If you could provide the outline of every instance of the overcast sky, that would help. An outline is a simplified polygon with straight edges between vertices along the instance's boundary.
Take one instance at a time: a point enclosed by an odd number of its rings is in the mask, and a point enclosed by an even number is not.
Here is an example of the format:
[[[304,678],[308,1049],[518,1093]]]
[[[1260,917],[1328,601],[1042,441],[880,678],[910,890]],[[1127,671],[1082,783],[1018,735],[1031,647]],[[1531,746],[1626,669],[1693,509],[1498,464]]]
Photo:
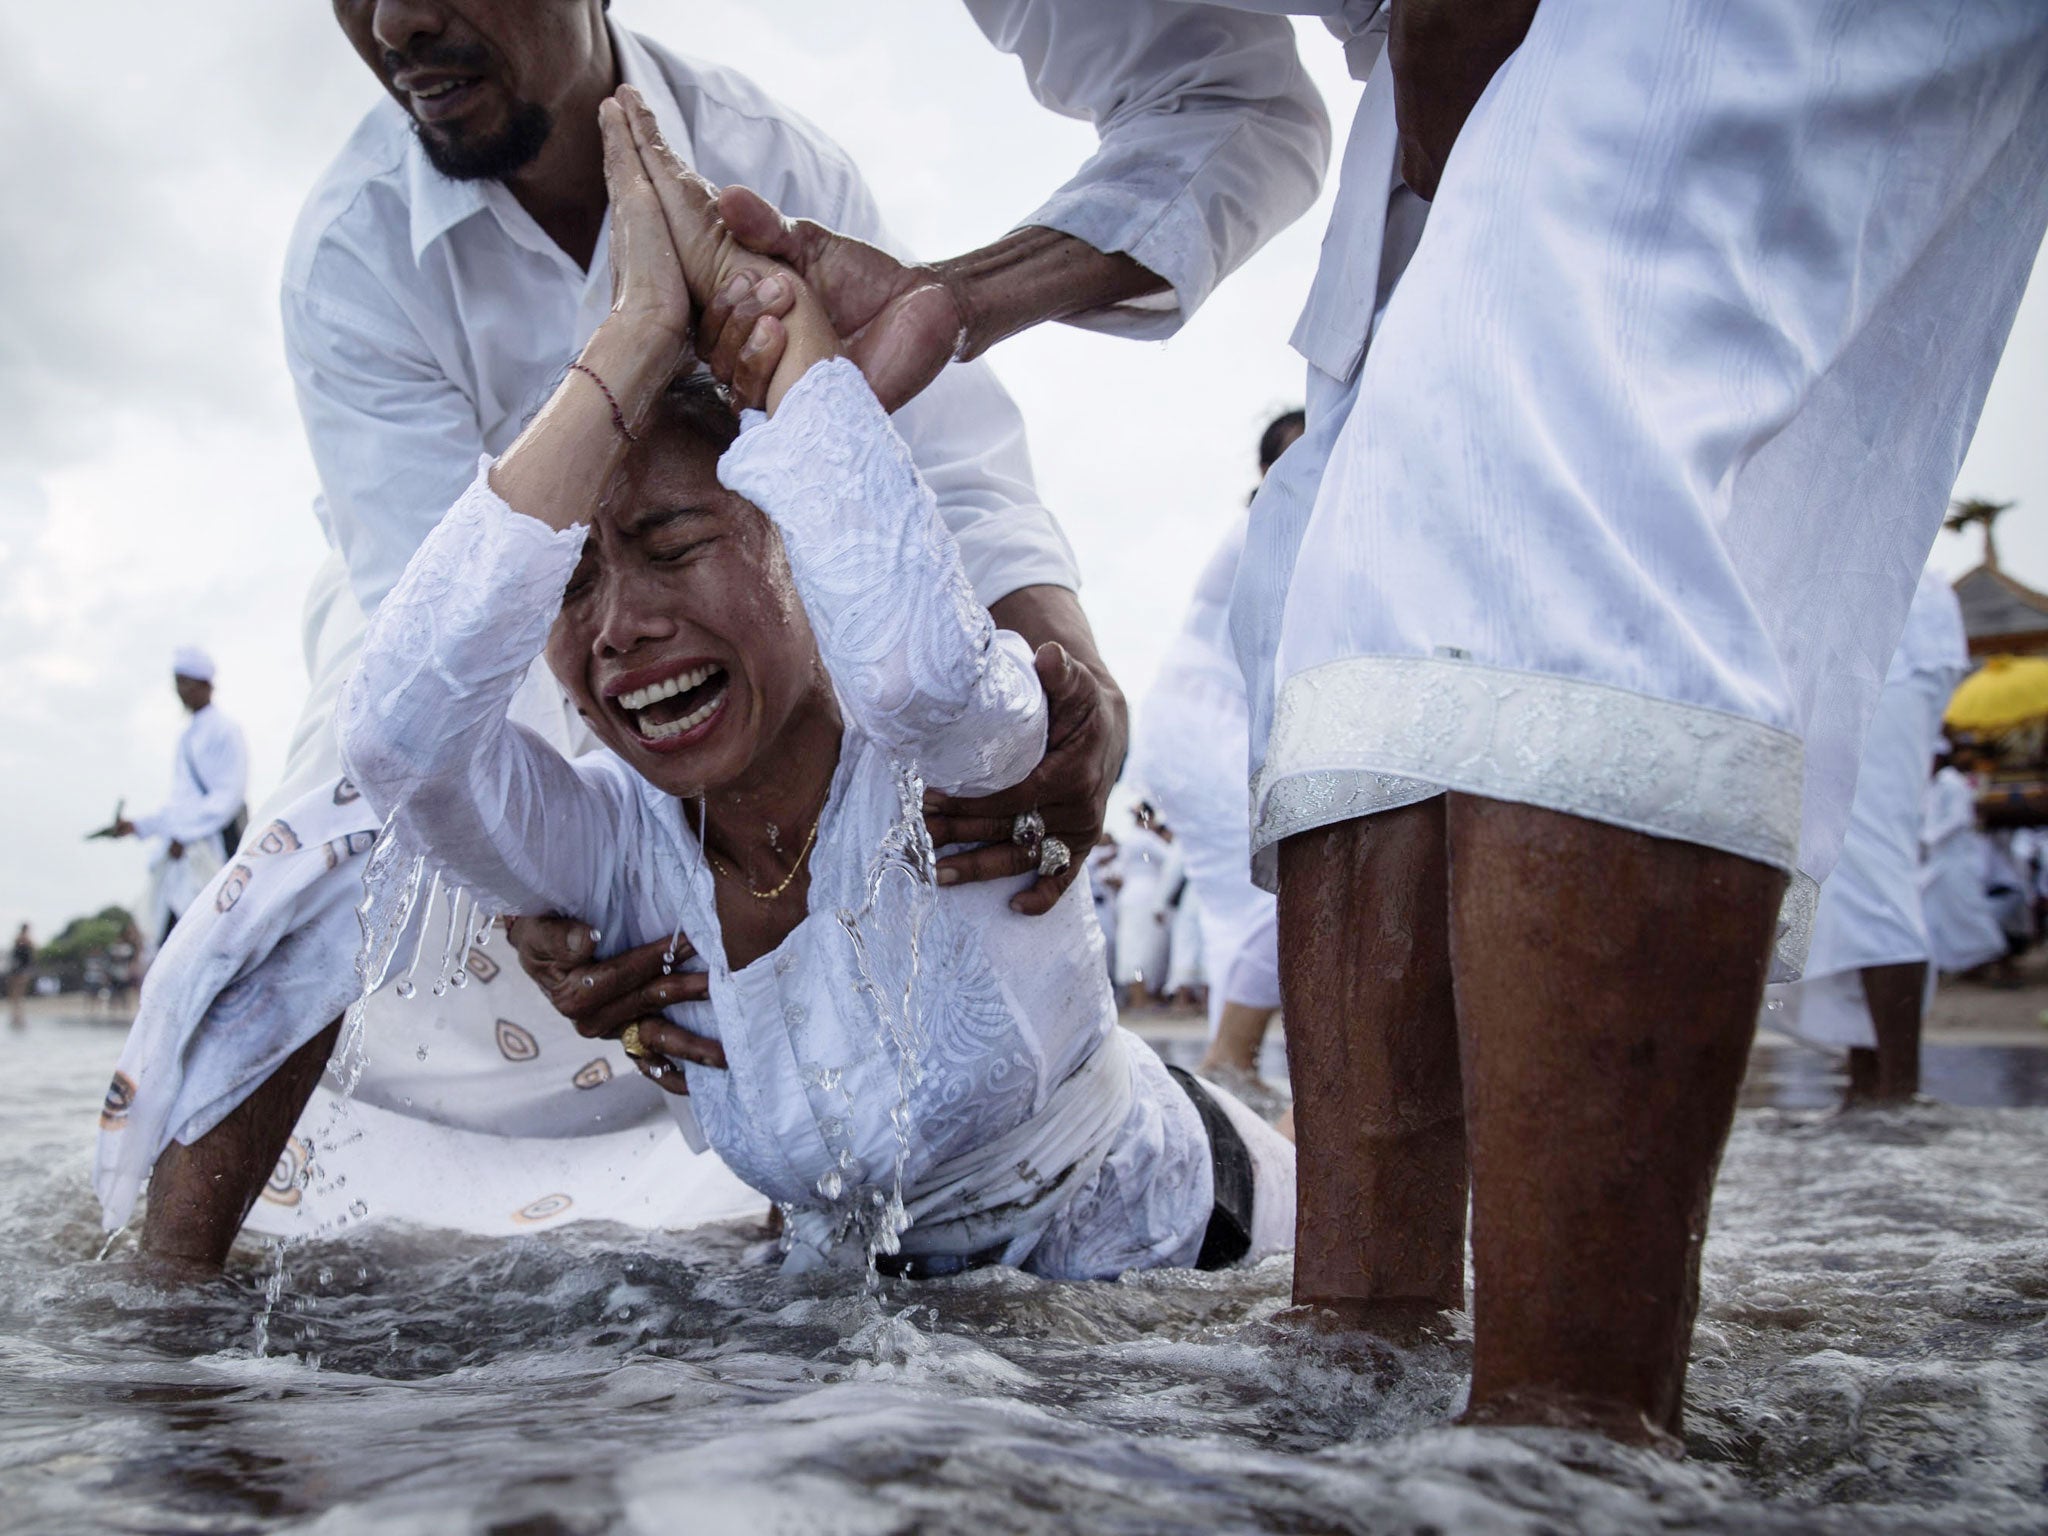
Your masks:
[[[0,17],[0,136],[8,225],[0,246],[0,651],[12,663],[0,710],[0,922],[29,918],[45,938],[68,916],[138,894],[145,870],[139,845],[80,842],[126,795],[131,811],[155,806],[166,792],[181,713],[168,683],[170,650],[187,639],[211,648],[220,663],[219,700],[251,740],[253,802],[275,786],[306,685],[298,619],[305,583],[324,549],[310,510],[314,484],[281,358],[275,295],[283,248],[300,199],[378,92],[318,0],[216,0],[179,7],[154,0],[86,0],[67,6],[9,6]],[[1175,341],[1136,345],[1051,326],[1004,345],[994,361],[1025,411],[1044,498],[1061,515],[1086,575],[1085,600],[1108,657],[1134,698],[1151,678],[1201,564],[1253,485],[1255,436],[1272,412],[1299,402],[1301,366],[1284,344],[1314,266],[1324,210],[1319,208],[1232,278]],[[616,18],[679,49],[739,68],[841,141],[861,165],[898,234],[933,257],[981,244],[1028,212],[1087,154],[1093,135],[1035,107],[1014,63],[992,52],[951,0],[614,0]],[[2005,566],[2048,587],[2048,287],[2034,282],[1958,492],[2023,502],[2000,531]],[[1342,131],[1356,97],[1332,40],[1304,26],[1302,49]],[[1978,558],[1975,541],[1943,540],[1936,562],[1957,572]]]

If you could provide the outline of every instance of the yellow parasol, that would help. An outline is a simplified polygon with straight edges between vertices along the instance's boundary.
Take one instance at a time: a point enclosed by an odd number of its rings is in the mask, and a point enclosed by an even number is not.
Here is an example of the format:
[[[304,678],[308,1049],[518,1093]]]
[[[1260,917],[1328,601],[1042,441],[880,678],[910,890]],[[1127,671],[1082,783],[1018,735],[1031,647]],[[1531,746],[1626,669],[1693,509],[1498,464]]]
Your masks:
[[[1980,735],[2000,733],[2027,722],[2048,717],[2048,657],[1993,656],[1961,684],[1952,697],[1943,718],[1950,729]]]

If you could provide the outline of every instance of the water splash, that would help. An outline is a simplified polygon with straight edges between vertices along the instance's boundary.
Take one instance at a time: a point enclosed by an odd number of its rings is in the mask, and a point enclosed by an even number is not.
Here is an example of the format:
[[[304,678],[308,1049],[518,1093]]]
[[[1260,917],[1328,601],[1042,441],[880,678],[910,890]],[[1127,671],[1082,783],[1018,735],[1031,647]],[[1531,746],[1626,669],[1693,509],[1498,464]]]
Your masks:
[[[923,815],[924,782],[914,766],[899,761],[892,766],[898,813],[869,863],[863,879],[863,901],[858,909],[839,908],[835,916],[850,940],[856,967],[856,988],[875,1015],[878,1044],[896,1064],[896,1100],[888,1112],[896,1144],[886,1188],[857,1177],[835,1202],[839,1242],[857,1239],[865,1250],[869,1291],[878,1289],[877,1256],[897,1254],[910,1220],[903,1197],[903,1178],[910,1150],[912,1096],[923,1077],[927,1042],[917,1008],[923,933],[936,898],[936,856]],[[899,984],[892,987],[878,971],[870,939],[877,934],[902,935],[904,967]],[[891,877],[904,888],[904,912],[877,921]],[[838,1146],[842,1168],[859,1169],[848,1148]]]
[[[465,888],[453,887],[450,891],[447,927],[437,974],[432,990],[435,997],[444,996],[448,990],[455,972],[458,935],[465,935],[464,908],[466,899],[473,902]],[[466,945],[461,959],[466,963]]]
[[[256,1318],[251,1353],[259,1359],[269,1355],[271,1322],[283,1293],[286,1274],[286,1256],[296,1239],[278,1238],[271,1243],[272,1265],[265,1282],[263,1303]]]
[[[414,947],[412,959],[404,975],[397,983],[394,989],[400,1000],[409,1000],[416,995],[415,979],[426,950],[427,934],[424,922]],[[441,875],[436,870],[422,911],[430,911],[441,890]],[[415,886],[425,868],[425,858],[415,859],[413,875]],[[367,889],[371,874],[367,869],[365,875],[366,892],[365,905],[370,899]],[[363,941],[366,946],[371,942],[366,928]],[[388,835],[391,823],[387,821],[383,832]],[[362,975],[359,955],[358,976],[360,981]],[[376,862],[373,854],[372,865]]]

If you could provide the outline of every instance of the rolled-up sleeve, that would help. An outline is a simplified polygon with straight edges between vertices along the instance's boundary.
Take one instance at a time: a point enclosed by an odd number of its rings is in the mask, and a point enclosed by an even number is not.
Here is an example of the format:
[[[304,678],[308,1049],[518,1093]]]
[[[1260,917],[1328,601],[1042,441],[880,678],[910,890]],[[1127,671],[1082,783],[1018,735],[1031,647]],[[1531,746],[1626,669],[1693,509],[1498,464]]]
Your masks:
[[[1050,110],[1092,122],[1101,146],[1073,178],[1020,224],[1053,228],[1105,251],[1125,253],[1170,283],[1172,294],[1074,318],[1076,324],[1135,337],[1168,336],[1199,307],[1216,285],[1314,202],[1328,163],[1332,135],[1324,104],[1298,59],[1292,24],[1285,18],[1170,0],[963,0],[976,23],[995,46],[1019,59],[1035,97]]]

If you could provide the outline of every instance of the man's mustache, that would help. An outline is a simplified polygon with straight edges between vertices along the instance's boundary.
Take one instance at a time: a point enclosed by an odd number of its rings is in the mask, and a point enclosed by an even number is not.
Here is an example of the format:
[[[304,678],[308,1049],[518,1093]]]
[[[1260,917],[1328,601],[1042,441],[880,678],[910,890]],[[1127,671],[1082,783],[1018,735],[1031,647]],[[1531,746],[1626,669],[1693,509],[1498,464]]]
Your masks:
[[[405,69],[443,69],[459,73],[481,74],[487,71],[490,61],[490,51],[481,44],[444,41],[425,41],[403,53],[388,48],[381,57],[387,77]]]

